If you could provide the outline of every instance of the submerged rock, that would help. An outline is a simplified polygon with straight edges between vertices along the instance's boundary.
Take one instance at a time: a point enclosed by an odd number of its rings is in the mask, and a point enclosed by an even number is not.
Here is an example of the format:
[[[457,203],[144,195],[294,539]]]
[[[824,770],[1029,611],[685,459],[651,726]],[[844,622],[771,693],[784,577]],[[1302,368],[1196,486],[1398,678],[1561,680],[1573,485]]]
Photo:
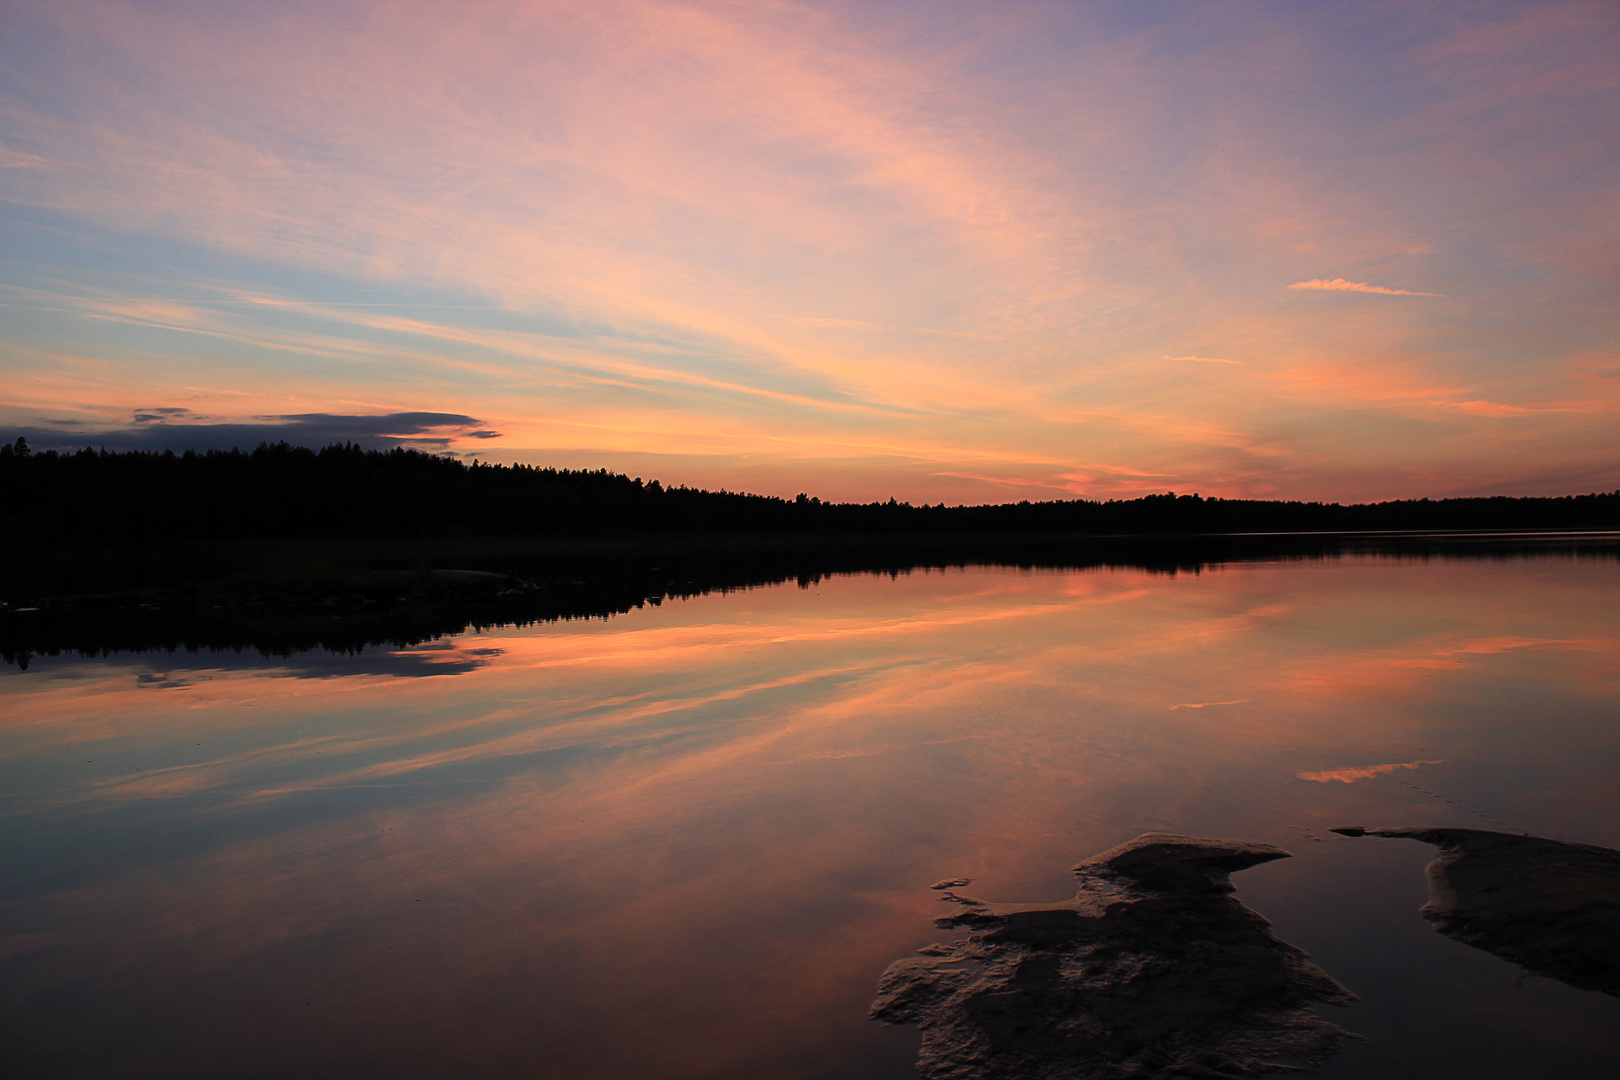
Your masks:
[[[1316,1003],[1348,1004],[1355,996],[1307,959],[1305,952],[1274,937],[1265,919],[1233,898],[1230,873],[1289,855],[1273,846],[1149,833],[1075,866],[1080,887],[1074,899],[1043,904],[996,904],[945,893],[964,910],[937,921],[942,928],[969,928],[975,932],[958,942],[931,945],[887,968],[870,1016],[889,1023],[916,1024],[924,1034],[917,1072],[928,1080],[1078,1080],[1168,1077],[1248,1077],[1321,1063],[1351,1034],[1307,1010]]]
[[[1426,867],[1431,897],[1420,911],[1441,933],[1510,961],[1535,974],[1551,977],[1577,988],[1620,996],[1620,850],[1526,835],[1459,828],[1376,828],[1347,827],[1331,830],[1344,835],[1415,839],[1439,847],[1440,855]]]

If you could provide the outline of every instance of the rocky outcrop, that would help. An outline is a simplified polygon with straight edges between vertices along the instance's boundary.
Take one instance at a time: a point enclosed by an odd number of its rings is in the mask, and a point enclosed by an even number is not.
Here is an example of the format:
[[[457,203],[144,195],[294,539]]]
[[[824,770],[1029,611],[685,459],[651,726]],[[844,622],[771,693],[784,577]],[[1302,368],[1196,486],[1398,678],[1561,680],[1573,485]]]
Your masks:
[[[1431,898],[1420,911],[1441,933],[1515,963],[1530,972],[1560,980],[1573,987],[1620,996],[1620,850],[1527,835],[1468,829],[1415,827],[1385,828],[1344,827],[1331,830],[1344,835],[1413,839],[1436,846],[1441,853],[1427,868]]]
[[[1321,1063],[1351,1034],[1308,1011],[1318,1003],[1346,1004],[1355,997],[1294,947],[1272,935],[1268,921],[1233,898],[1229,874],[1289,854],[1273,846],[1149,833],[1076,866],[1079,890],[1071,900],[1040,904],[993,904],[946,892],[944,898],[963,907],[938,925],[972,930],[965,939],[924,948],[921,956],[899,960],[885,971],[870,1015],[879,1021],[918,1025],[924,1037],[917,1070],[927,1080],[1146,1080],[1153,1077],[1248,1077]]]

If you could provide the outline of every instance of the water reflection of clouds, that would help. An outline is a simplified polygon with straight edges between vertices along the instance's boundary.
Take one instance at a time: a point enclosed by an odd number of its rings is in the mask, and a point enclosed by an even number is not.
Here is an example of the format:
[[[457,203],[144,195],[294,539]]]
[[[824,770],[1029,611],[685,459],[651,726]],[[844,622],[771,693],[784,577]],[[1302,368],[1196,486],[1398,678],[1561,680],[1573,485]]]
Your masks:
[[[1423,690],[1424,681],[1438,676],[1462,676],[1489,658],[1511,661],[1516,658],[1562,665],[1571,677],[1587,681],[1602,678],[1620,669],[1620,642],[1615,636],[1572,639],[1554,639],[1507,636],[1472,636],[1465,628],[1428,635],[1415,639],[1345,651],[1324,664],[1316,657],[1310,665],[1297,665],[1277,673],[1291,689],[1322,697],[1409,697],[1413,695],[1434,696],[1445,693],[1442,682]]]
[[[146,767],[118,777],[71,773],[47,791],[52,805],[194,829],[167,857],[162,881],[109,855],[99,877],[44,895],[22,930],[76,927],[61,938],[83,971],[116,966],[133,1003],[139,976],[161,952],[160,989],[232,970],[240,981],[275,963],[326,989],[333,1047],[356,1016],[363,1039],[376,1001],[427,1025],[459,1025],[457,1037],[598,1048],[596,1070],[628,1076],[682,1060],[720,1066],[767,1059],[786,1030],[797,1054],[846,1037],[829,1016],[861,1016],[876,968],[934,914],[916,884],[988,869],[1019,890],[1064,857],[1149,829],[1265,838],[1280,822],[1333,824],[1373,817],[1392,797],[1382,784],[1299,783],[1300,772],[1453,757],[1459,799],[1473,780],[1479,730],[1494,723],[1504,739],[1529,738],[1493,703],[1463,724],[1431,710],[1435,701],[1482,698],[1480,681],[1506,665],[1536,664],[1534,685],[1562,701],[1610,701],[1607,609],[1564,602],[1594,586],[1573,572],[1557,590],[1505,574],[1493,589],[1466,582],[1417,596],[1410,626],[1386,634],[1387,608],[1435,568],[1351,568],[1299,578],[1283,567],[1169,580],[1133,573],[1019,575],[990,570],[946,578],[826,580],[818,597],[791,587],[667,604],[616,619],[497,631],[411,651],[413,665],[478,660],[452,681],[315,665],[361,678],[289,678],[282,661],[166,671],[196,681],[183,695],[139,691],[126,668],[91,666],[77,684],[14,678],[5,683],[39,751]],[[490,1000],[521,1002],[530,1035],[515,1035]],[[1392,660],[1465,659],[1428,680]],[[401,1046],[424,1052],[426,1035],[395,1029]],[[38,812],[44,798],[12,800],[9,812]],[[1244,708],[1167,708],[1245,700]],[[286,1003],[255,997],[272,1016]]]
[[[193,678],[211,678],[217,673],[248,673],[275,676],[318,679],[352,676],[425,677],[463,674],[486,666],[503,651],[498,648],[466,648],[454,641],[435,641],[403,649],[370,648],[347,654],[314,649],[284,657],[244,653],[202,652],[174,656],[178,663],[153,664],[149,671],[138,674],[138,683],[156,688],[174,688],[190,685]]]
[[[1445,764],[1445,760],[1426,760],[1409,762],[1380,764],[1361,767],[1351,767],[1315,772],[1301,772],[1296,775],[1300,779],[1322,783],[1337,782],[1351,783],[1361,779],[1369,779],[1399,770],[1417,769],[1423,766]]]
[[[95,659],[66,655],[35,657],[28,672],[6,673],[13,679],[29,674],[35,684],[41,679],[74,679],[89,671],[99,675],[110,666],[134,670],[137,685],[149,689],[178,689],[227,675],[255,675],[315,679],[355,676],[415,677],[465,674],[486,666],[505,651],[500,646],[477,647],[477,636],[437,640],[400,648],[370,647],[352,652],[333,652],[317,648],[285,656],[264,654],[250,650],[182,650],[111,654]]]
[[[1220,588],[1189,589],[1138,574],[984,575],[936,592],[886,582],[881,610],[867,602],[868,581],[827,582],[828,604],[799,604],[791,590],[765,590],[718,600],[726,616],[690,621],[696,611],[722,614],[714,603],[684,608],[681,613],[492,634],[408,650],[345,656],[307,653],[288,661],[240,657],[236,663],[142,673],[146,685],[211,684],[216,704],[302,714],[361,709],[325,742],[285,744],[256,762],[304,758],[312,773],[254,779],[237,758],[209,773],[191,770],[186,784],[224,783],[249,796],[478,774],[501,776],[551,760],[639,752],[671,755],[674,769],[701,769],[760,753],[774,760],[827,760],[880,753],[885,732],[929,710],[950,739],[976,739],[997,730],[1007,709],[997,698],[1033,700],[1061,695],[1077,710],[1109,710],[1120,720],[1147,709],[1196,712],[1255,701],[1255,708],[1224,713],[1217,754],[1285,738],[1303,752],[1312,737],[1300,729],[1279,736],[1278,695],[1309,689],[1289,710],[1309,717],[1367,693],[1411,695],[1409,682],[1436,664],[1545,647],[1591,649],[1596,639],[1447,633],[1349,648],[1279,632],[1300,602],[1280,603],[1260,573],[1225,574]],[[256,677],[362,675],[367,705],[351,692],[324,704],[318,691],[294,704]],[[481,672],[451,700],[405,688],[413,675]],[[1138,723],[1134,739],[1212,740],[1201,721],[1168,729]],[[1405,718],[1363,724],[1348,737],[1357,750],[1374,746]],[[1130,736],[1092,733],[1106,743],[1130,742]],[[1228,690],[1201,701],[1196,692]]]

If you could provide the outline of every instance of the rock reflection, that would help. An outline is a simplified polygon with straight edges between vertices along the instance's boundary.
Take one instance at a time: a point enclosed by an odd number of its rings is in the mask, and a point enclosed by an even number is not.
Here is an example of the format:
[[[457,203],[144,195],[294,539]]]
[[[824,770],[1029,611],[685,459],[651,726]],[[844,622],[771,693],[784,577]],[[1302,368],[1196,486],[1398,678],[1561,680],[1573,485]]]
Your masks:
[[[1558,841],[1535,836],[1457,828],[1377,828],[1345,827],[1332,830],[1343,835],[1415,839],[1436,846],[1441,853],[1427,868],[1431,898],[1420,911],[1441,933],[1515,963],[1531,973],[1556,979],[1573,987],[1620,996],[1620,851],[1593,845]]]
[[[1230,873],[1289,855],[1273,846],[1149,833],[1075,866],[1080,885],[1075,899],[1043,904],[995,904],[944,893],[965,910],[937,924],[974,930],[963,941],[927,946],[920,957],[898,960],[884,974],[870,1015],[879,1021],[917,1025],[924,1035],[917,1070],[927,1080],[1192,1076],[1248,1077],[1322,1063],[1352,1034],[1308,1011],[1318,1003],[1348,1004],[1355,996],[1307,959],[1305,953],[1273,936],[1265,919],[1233,898]]]

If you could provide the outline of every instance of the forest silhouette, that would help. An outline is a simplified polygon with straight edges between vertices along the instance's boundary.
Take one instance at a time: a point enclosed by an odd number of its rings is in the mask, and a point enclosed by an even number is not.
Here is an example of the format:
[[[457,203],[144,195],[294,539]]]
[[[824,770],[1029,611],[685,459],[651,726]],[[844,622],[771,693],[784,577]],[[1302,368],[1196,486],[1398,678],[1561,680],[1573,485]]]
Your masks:
[[[671,599],[794,581],[806,589],[831,574],[898,574],[983,564],[1061,570],[1113,567],[1176,574],[1233,561],[1334,558],[1347,553],[1504,559],[1555,551],[1574,558],[1620,559],[1613,527],[1620,519],[1620,492],[1569,497],[1411,500],[1364,505],[1213,499],[1167,493],[1130,500],[1076,500],[959,507],[837,503],[672,487],[612,473],[470,463],[407,449],[375,451],[344,443],[316,451],[280,443],[245,452],[29,452],[22,439],[0,449],[0,659],[23,667],[39,654],[222,650],[282,656],[317,648],[352,654],[377,646],[400,648],[472,628],[616,614]]]
[[[1620,524],[1620,492],[1559,497],[1411,499],[1362,504],[1210,498],[1173,492],[1126,500],[1062,500],[951,507],[898,502],[832,503],[803,493],[794,499],[665,485],[603,470],[583,471],[465,461],[410,449],[368,450],[348,443],[317,450],[266,443],[251,451],[30,453],[22,439],[0,448],[0,503],[8,543],[89,544],[232,537],[395,537],[743,534],[811,536],[1030,533],[1120,534],[1602,528]]]

